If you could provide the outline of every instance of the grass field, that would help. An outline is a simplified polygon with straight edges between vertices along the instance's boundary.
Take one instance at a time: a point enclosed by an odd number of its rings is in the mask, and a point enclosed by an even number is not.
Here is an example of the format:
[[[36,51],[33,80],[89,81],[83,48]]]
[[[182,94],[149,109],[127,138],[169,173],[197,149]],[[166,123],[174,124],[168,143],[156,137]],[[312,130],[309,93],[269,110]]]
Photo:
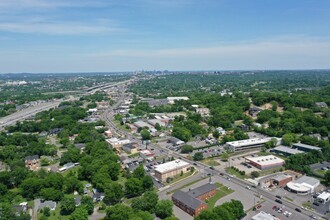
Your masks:
[[[205,159],[201,162],[204,163],[210,166],[217,166],[221,164],[219,163],[213,159]]]
[[[228,167],[227,169],[226,167],[226,172],[237,177],[241,179],[243,179],[247,177],[246,175],[242,175],[237,171],[230,167]]]
[[[229,187],[224,186],[221,184],[217,182],[215,184],[217,187],[217,191],[216,195],[209,199],[207,202],[209,209],[212,209],[215,205],[218,200],[225,196],[230,194],[234,192],[234,190],[230,189],[227,188]]]

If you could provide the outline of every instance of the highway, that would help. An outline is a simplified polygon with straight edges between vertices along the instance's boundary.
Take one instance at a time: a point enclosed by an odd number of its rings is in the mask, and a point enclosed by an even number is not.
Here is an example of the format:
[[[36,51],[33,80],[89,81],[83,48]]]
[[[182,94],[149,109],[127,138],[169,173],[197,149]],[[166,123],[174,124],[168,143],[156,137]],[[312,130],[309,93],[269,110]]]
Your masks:
[[[15,124],[18,121],[24,120],[40,112],[48,110],[52,108],[58,107],[58,105],[63,101],[61,100],[54,100],[56,101],[47,102],[36,105],[22,110],[16,112],[7,116],[0,118],[0,130],[2,130],[7,126]]]

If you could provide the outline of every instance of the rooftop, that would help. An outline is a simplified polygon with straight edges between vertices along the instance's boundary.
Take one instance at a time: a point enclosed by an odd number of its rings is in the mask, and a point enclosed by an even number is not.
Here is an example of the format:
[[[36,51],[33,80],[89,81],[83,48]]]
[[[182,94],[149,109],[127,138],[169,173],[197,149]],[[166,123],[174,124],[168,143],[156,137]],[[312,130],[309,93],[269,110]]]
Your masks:
[[[186,162],[181,160],[175,160],[173,161],[172,161],[162,164],[155,166],[156,167],[155,170],[156,171],[160,173],[164,173],[168,171],[178,169],[189,165],[190,164]]]
[[[140,151],[140,153],[146,155],[146,156],[150,155],[154,155],[155,154],[151,151],[149,150],[144,150]]]
[[[317,198],[324,200],[326,200],[330,197],[330,193],[328,192],[323,192],[323,193],[317,196]]]
[[[306,176],[302,176],[302,177],[294,181],[295,183],[304,184],[304,183],[312,186],[320,183],[321,182],[317,179],[312,177]]]
[[[246,157],[245,159],[258,164],[263,165],[268,165],[280,163],[284,163],[285,161],[282,159],[272,155],[267,155],[269,156],[252,157]]]
[[[189,207],[193,209],[199,208],[198,207],[202,204],[204,204],[204,202],[191,196],[187,193],[184,192],[180,190],[178,190],[172,195],[172,199],[173,198],[183,203]]]
[[[291,176],[286,174],[280,174],[276,176],[271,179],[278,181],[279,182],[288,178],[291,178]]]
[[[290,148],[285,146],[279,146],[272,149],[275,150],[291,154],[306,153],[304,152],[294,148]]]
[[[292,145],[295,147],[299,147],[312,150],[316,150],[320,151],[321,149],[321,148],[314,146],[300,143],[296,143]]]
[[[260,212],[254,216],[253,215],[252,220],[279,220],[279,218],[275,217],[268,213],[262,211]]]
[[[216,189],[217,187],[213,184],[207,183],[209,184],[206,184],[194,189],[187,192],[190,196],[195,197],[195,198],[206,193]]]
[[[263,144],[267,142],[271,141],[272,137],[268,137],[266,138],[258,138],[242,140],[237,141],[227,142],[226,144],[236,147],[252,145],[259,144]]]

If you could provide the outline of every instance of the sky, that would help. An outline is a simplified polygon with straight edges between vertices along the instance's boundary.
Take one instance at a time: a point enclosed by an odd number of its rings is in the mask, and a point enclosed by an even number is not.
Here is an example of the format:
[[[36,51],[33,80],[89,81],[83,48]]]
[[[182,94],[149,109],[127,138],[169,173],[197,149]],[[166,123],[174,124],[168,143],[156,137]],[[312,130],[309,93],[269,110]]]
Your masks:
[[[153,70],[221,70],[316,69],[330,69],[330,1],[326,0],[172,0],[0,0],[0,73],[8,73],[29,72],[33,73],[82,72],[107,72]]]

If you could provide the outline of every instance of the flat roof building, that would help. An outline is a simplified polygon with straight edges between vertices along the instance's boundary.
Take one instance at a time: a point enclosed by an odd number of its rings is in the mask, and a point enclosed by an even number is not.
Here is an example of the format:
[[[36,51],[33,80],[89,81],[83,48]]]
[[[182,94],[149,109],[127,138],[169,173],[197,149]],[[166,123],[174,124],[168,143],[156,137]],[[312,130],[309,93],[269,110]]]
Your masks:
[[[297,149],[284,146],[280,145],[282,146],[278,146],[272,149],[271,148],[271,152],[273,152],[280,155],[287,156],[288,156],[301,153],[305,153],[306,152]]]
[[[189,100],[189,98],[187,97],[167,97],[167,99],[169,103],[169,104],[173,104],[176,102],[174,101],[185,100]]]
[[[250,150],[258,148],[263,147],[264,144],[272,140],[272,137],[268,137],[266,138],[258,138],[242,140],[229,142],[226,142],[226,146],[230,149],[229,150],[236,152],[237,151],[241,151]],[[278,143],[282,141],[281,140],[280,138],[276,138]]]
[[[269,156],[251,157],[245,157],[245,160],[252,165],[262,170],[281,166],[286,162],[282,159],[272,155],[267,155]]]
[[[153,158],[155,154],[151,151],[149,150],[142,150],[141,152],[140,150],[140,155],[142,158],[147,159]]]
[[[263,211],[260,212],[254,216],[253,215],[252,220],[279,220],[279,218],[275,217],[270,214]]]
[[[307,152],[309,152],[313,150],[321,151],[321,148],[319,147],[314,146],[300,143],[295,143],[294,145],[293,143],[293,148],[295,148],[302,151]]]
[[[314,192],[316,187],[319,186],[320,182],[319,180],[308,176],[302,176],[302,177],[298,179],[287,183],[286,188],[288,191],[293,192],[299,194],[305,194],[312,193]]]
[[[181,170],[184,173],[188,172],[190,168],[190,164],[182,160],[178,160],[180,159],[172,161],[162,164],[158,165],[155,166],[155,176],[158,180],[163,181],[167,181],[165,180],[169,177],[173,177],[181,174]]]
[[[329,201],[330,201],[330,193],[328,192],[325,192],[321,193],[321,194],[317,196],[317,200],[322,203],[325,204]]]
[[[293,177],[292,179],[292,176],[285,174],[280,174],[276,176],[271,179],[272,180],[272,184],[276,185],[277,187],[281,187],[285,186],[288,182],[292,181]]]
[[[110,144],[113,148],[117,148],[121,147],[125,144],[131,143],[130,142],[130,140],[128,139],[124,139],[120,140],[116,138],[109,138],[111,139],[106,139],[106,142]]]

